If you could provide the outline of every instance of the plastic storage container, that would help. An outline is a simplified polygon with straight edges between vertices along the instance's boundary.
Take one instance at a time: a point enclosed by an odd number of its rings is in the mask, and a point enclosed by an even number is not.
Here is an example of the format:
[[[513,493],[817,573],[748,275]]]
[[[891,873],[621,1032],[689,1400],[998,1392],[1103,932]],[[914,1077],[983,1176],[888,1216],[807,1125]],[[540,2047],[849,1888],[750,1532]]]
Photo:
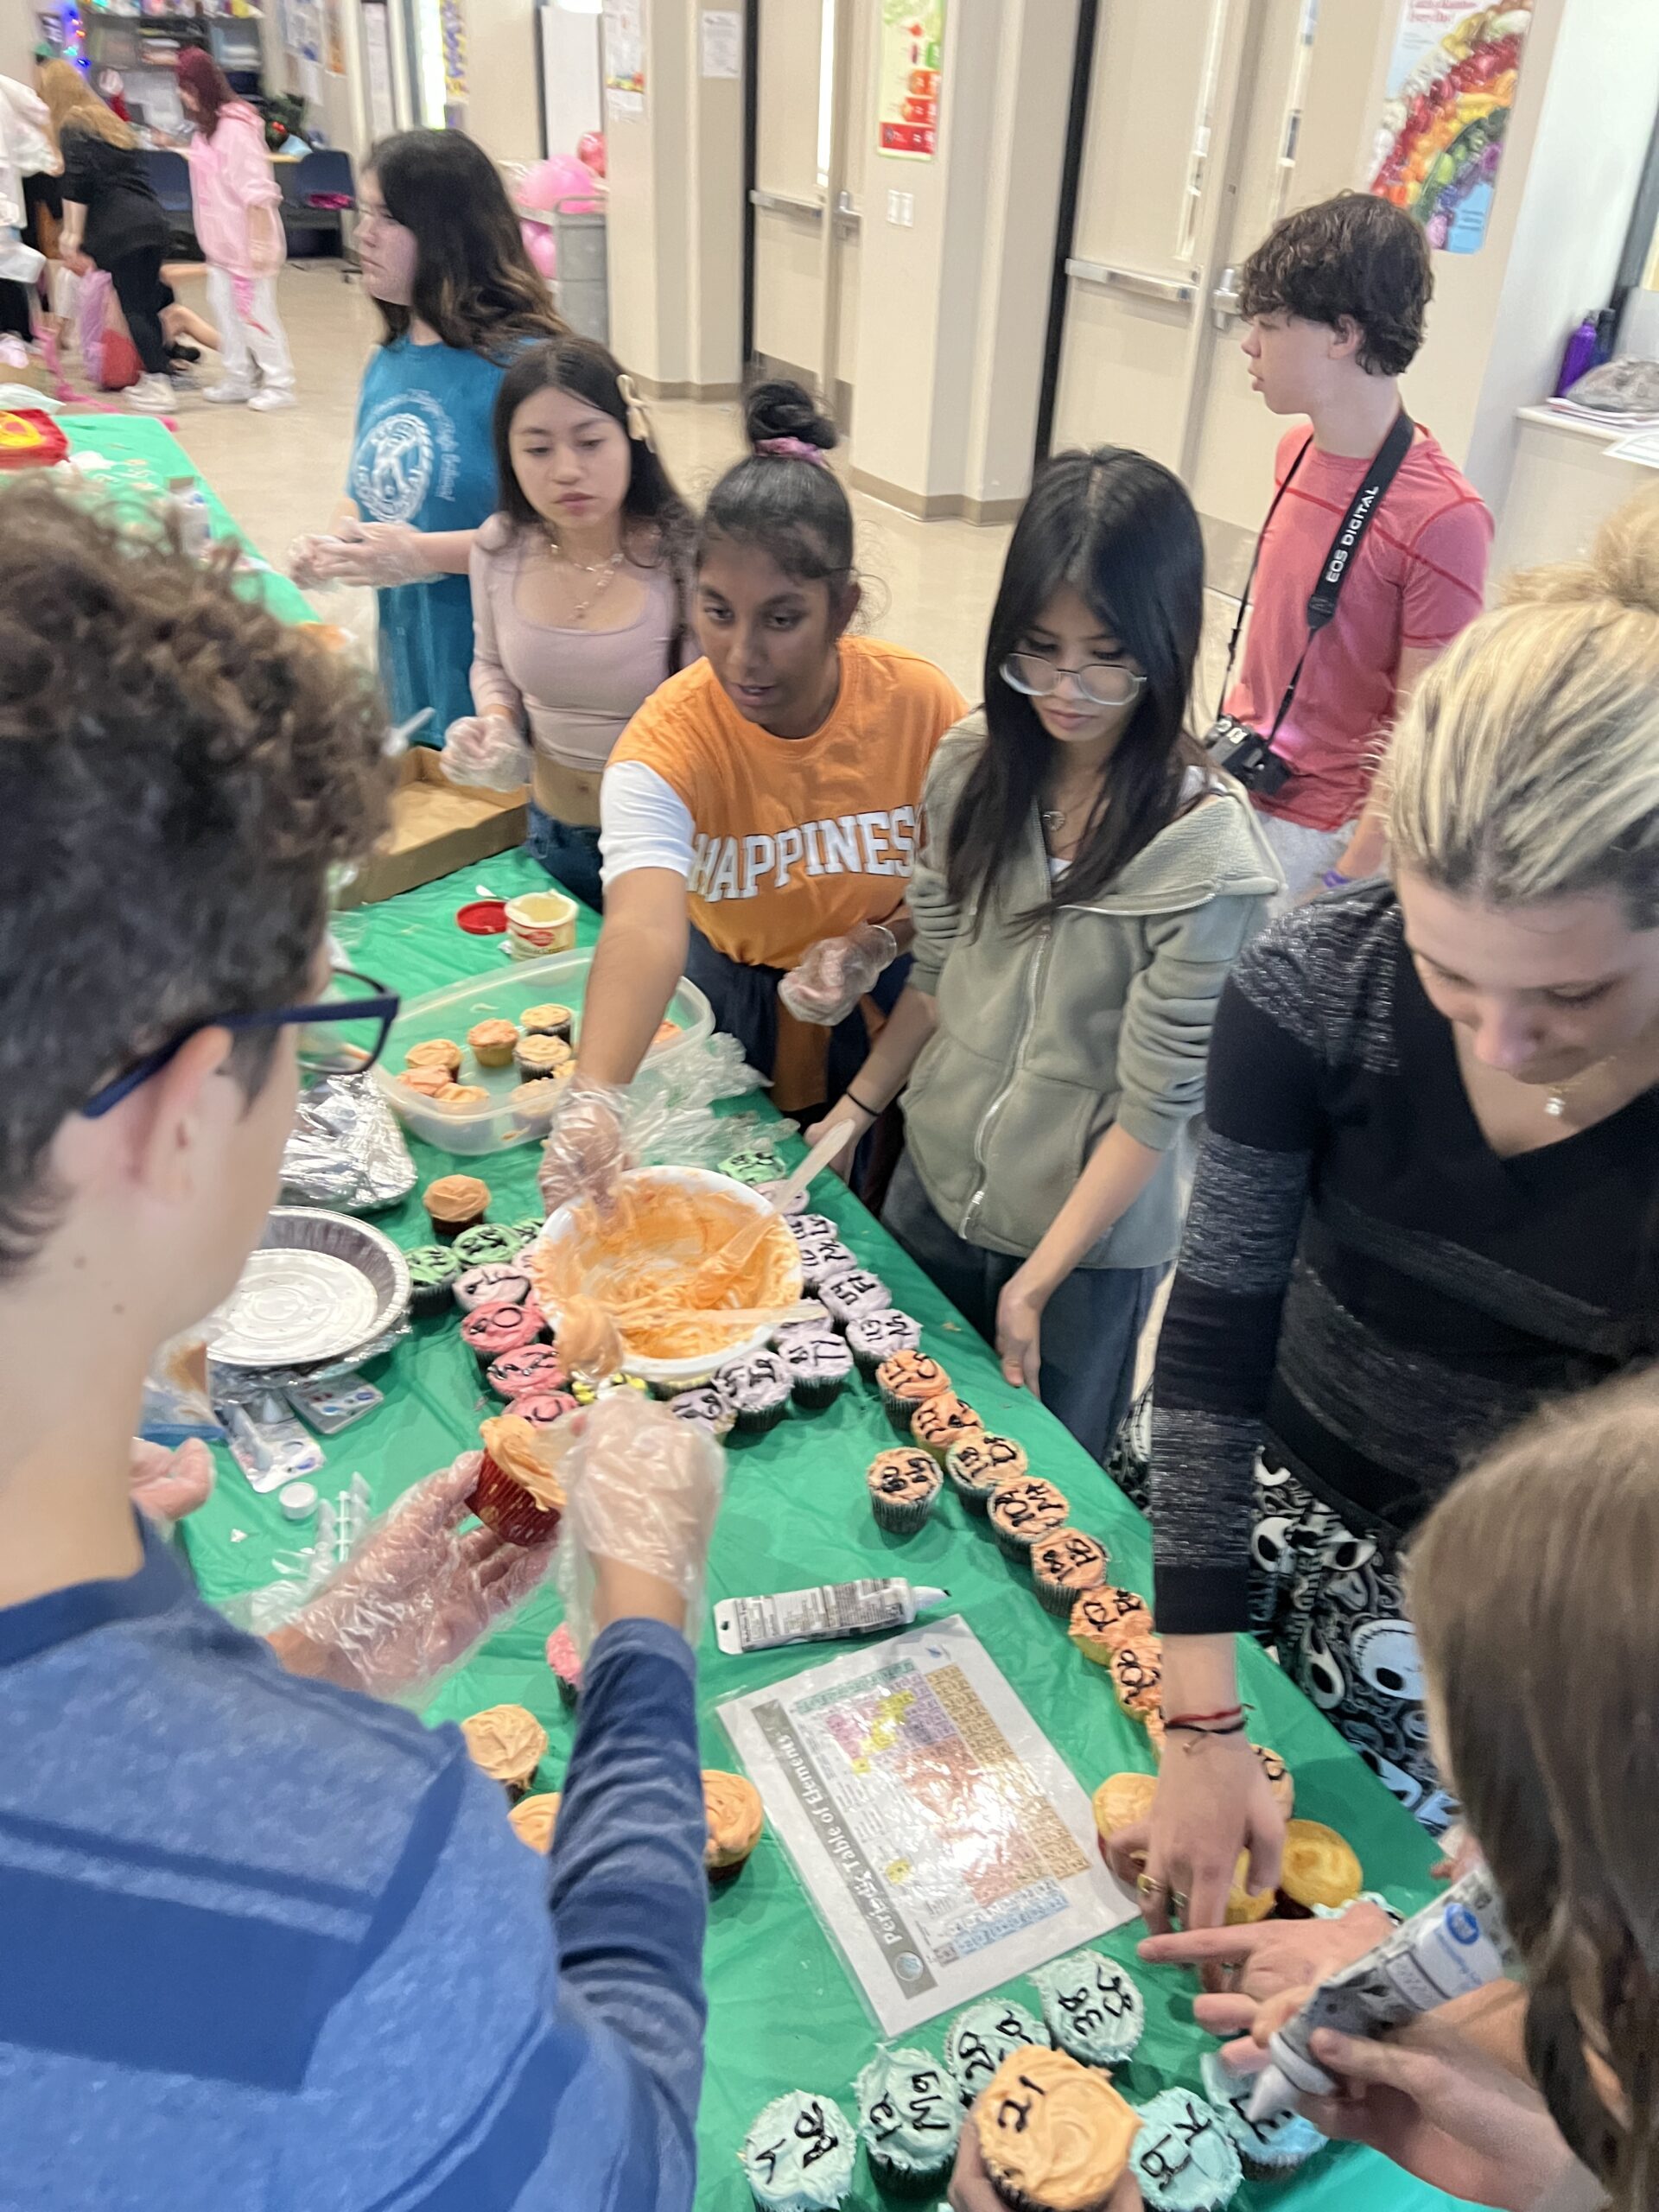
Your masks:
[[[566,1004],[575,1011],[578,1035],[592,959],[589,949],[537,960],[514,962],[501,973],[486,973],[405,1002],[391,1032],[385,1052],[372,1071],[374,1081],[411,1135],[453,1154],[478,1158],[532,1140],[533,1133],[520,1125],[508,1100],[524,1078],[514,1063],[500,1069],[480,1068],[467,1044],[467,1032],[484,1019],[520,1020],[529,1007],[549,1003]],[[486,1089],[487,1101],[456,1109],[442,1107],[397,1081],[409,1048],[424,1040],[447,1037],[463,1050],[458,1082]],[[669,1073],[677,1059],[701,1051],[715,1027],[706,995],[683,977],[668,1006],[666,1019],[683,1033],[651,1047],[645,1065],[652,1072]]]

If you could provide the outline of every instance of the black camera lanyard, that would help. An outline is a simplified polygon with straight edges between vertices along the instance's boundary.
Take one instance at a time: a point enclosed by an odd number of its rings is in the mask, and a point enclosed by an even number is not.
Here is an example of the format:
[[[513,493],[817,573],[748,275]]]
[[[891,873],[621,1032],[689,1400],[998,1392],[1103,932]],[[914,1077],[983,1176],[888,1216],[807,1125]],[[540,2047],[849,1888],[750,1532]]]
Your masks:
[[[1332,542],[1306,609],[1307,636],[1265,739],[1269,750],[1290,709],[1313,639],[1334,617],[1341,588],[1379,505],[1392,482],[1414,437],[1414,424],[1402,410],[1375,456]],[[1277,489],[1253,551],[1230,644],[1219,708],[1224,714],[1240,639],[1251,602],[1251,593],[1265,538],[1281,504],[1314,441],[1310,433]]]

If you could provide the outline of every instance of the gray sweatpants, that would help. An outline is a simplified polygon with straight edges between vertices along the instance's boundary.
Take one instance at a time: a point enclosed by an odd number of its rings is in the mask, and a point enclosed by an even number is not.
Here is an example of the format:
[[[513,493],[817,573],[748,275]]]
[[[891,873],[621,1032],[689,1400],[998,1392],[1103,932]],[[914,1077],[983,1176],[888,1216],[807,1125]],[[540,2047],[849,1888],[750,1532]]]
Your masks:
[[[1322,831],[1257,810],[1256,821],[1284,872],[1287,887],[1269,902],[1269,918],[1276,918],[1293,906],[1310,890],[1318,888],[1321,876],[1339,861],[1356,832],[1357,819],[1333,831]]]

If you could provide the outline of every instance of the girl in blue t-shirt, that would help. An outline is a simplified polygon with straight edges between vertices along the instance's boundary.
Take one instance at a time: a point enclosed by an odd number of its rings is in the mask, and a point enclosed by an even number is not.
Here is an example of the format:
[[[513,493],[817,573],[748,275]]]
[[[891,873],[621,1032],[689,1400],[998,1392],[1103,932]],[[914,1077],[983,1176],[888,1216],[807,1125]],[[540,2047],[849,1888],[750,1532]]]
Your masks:
[[[499,503],[490,424],[496,394],[508,363],[522,344],[563,332],[544,283],[531,263],[499,173],[481,148],[461,132],[419,130],[397,134],[374,147],[360,180],[357,245],[365,283],[380,308],[385,334],[362,380],[346,502],[330,535],[300,539],[289,563],[300,585],[329,582],[378,588],[381,674],[394,721],[433,710],[424,734],[435,744],[451,720],[472,711],[468,677],[474,647],[467,566],[474,532]]]

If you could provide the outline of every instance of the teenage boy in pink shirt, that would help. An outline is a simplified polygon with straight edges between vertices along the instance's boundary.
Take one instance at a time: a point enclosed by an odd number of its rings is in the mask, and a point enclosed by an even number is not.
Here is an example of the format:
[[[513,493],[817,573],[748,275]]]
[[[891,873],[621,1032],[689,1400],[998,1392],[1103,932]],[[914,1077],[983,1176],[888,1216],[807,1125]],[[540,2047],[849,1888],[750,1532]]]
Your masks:
[[[1274,486],[1285,486],[1262,539],[1240,675],[1224,702],[1226,714],[1266,734],[1308,639],[1306,606],[1338,530],[1402,409],[1398,381],[1420,349],[1433,280],[1428,248],[1420,226],[1390,202],[1351,192],[1287,216],[1242,266],[1240,293],[1251,381],[1272,414],[1308,417],[1279,442]],[[1395,716],[1429,662],[1481,610],[1493,524],[1487,509],[1429,432],[1420,426],[1344,577],[1334,616],[1314,639],[1273,748],[1294,772],[1276,792],[1250,794],[1287,880],[1277,911],[1314,892],[1377,873],[1385,857],[1381,822],[1370,804],[1374,772]]]

